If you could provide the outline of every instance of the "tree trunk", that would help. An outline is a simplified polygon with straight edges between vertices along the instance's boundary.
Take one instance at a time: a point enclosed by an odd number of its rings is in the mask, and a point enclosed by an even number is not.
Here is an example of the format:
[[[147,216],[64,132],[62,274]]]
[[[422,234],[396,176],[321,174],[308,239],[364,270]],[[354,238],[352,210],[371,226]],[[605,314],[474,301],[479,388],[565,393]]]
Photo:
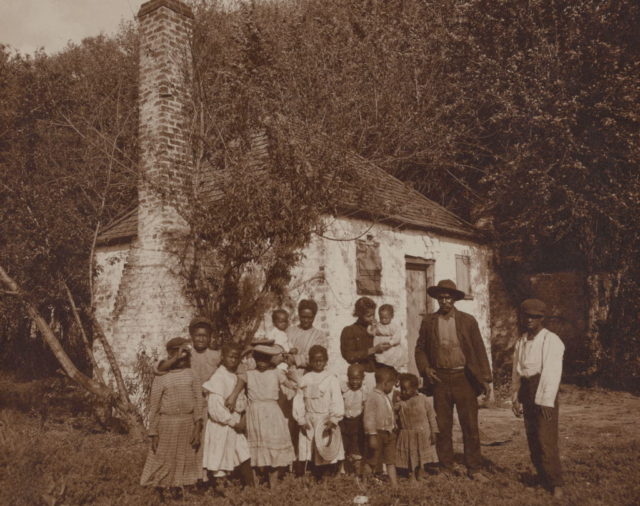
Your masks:
[[[100,324],[96,319],[94,314],[91,315],[94,327],[96,339],[98,339],[102,346],[106,357],[108,361],[115,379],[119,395],[120,401],[126,404],[130,403],[128,392],[119,366],[112,348],[105,335]]]
[[[141,437],[145,431],[136,408],[129,402],[124,400],[108,387],[82,373],[71,360],[47,322],[22,291],[15,280],[0,265],[0,283],[12,294],[18,297],[24,304],[28,314],[42,335],[45,341],[60,364],[67,376],[102,401],[114,406],[120,413],[131,434],[135,437]]]
[[[93,374],[100,384],[105,385],[106,384],[101,374],[90,342],[87,336],[83,325],[73,296],[66,282],[63,282],[63,286],[67,295],[75,321],[80,333],[93,370]]]
[[[589,308],[588,312],[587,343],[589,351],[590,363],[586,373],[597,381],[607,359],[607,351],[603,345],[603,338],[602,331],[610,317],[612,303],[618,296],[621,283],[622,271],[614,273],[606,272],[597,273],[587,276],[588,298]]]

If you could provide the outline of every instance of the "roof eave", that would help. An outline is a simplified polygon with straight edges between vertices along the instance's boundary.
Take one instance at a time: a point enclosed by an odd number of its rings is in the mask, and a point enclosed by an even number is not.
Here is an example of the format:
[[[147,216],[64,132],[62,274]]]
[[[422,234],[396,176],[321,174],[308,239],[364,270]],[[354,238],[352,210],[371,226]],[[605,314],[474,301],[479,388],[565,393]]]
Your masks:
[[[478,243],[485,243],[489,240],[479,229],[474,232],[459,230],[453,230],[435,225],[419,224],[409,222],[405,220],[380,213],[376,213],[359,209],[345,208],[337,209],[338,215],[349,218],[358,218],[397,227],[403,229],[407,229],[434,232],[447,237],[470,240],[470,239]]]

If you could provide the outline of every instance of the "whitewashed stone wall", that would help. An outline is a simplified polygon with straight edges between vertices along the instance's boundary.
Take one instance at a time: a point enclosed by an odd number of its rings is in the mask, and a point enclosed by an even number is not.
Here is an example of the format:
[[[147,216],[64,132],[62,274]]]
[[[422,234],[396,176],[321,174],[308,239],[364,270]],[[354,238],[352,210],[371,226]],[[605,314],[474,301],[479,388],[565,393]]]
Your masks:
[[[489,269],[490,253],[486,246],[422,231],[400,230],[387,226],[349,218],[327,218],[327,229],[323,237],[316,236],[305,251],[304,259],[296,269],[289,291],[290,302],[287,307],[292,316],[291,325],[297,324],[295,306],[302,298],[312,298],[320,305],[315,325],[329,334],[330,346],[330,368],[341,375],[345,372],[347,365],[340,355],[340,334],[344,326],[354,323],[353,306],[359,296],[356,291],[356,244],[354,239],[364,235],[372,235],[374,240],[379,243],[382,262],[382,296],[371,296],[378,304],[391,303],[395,308],[395,319],[406,329],[405,255],[434,260],[434,280],[456,279],[456,255],[468,255],[471,260],[471,280],[474,291],[473,299],[458,301],[456,307],[476,317],[490,357]],[[128,263],[135,256],[136,246],[135,242],[132,246],[103,247],[98,250],[97,257],[100,273],[95,285],[98,317],[113,345],[126,377],[134,384],[136,380],[136,359],[143,349],[148,356],[163,355],[164,335],[161,340],[154,334],[161,329],[170,329],[177,335],[186,335],[188,322],[194,314],[192,306],[185,301],[180,288],[170,272]],[[122,332],[123,324],[116,325],[126,307],[126,313],[138,315],[137,320],[127,322],[127,332]],[[270,313],[266,313],[259,333],[264,333],[271,328]],[[164,301],[167,310],[157,312],[157,297]],[[135,276],[126,276],[127,271],[137,272]]]
[[[296,270],[290,289],[291,302],[288,308],[292,316],[292,324],[296,323],[294,303],[303,298],[313,298],[320,305],[315,325],[329,334],[330,342],[330,368],[339,373],[345,373],[347,365],[340,354],[340,334],[343,327],[354,322],[353,307],[359,296],[356,290],[356,243],[354,239],[369,235],[380,244],[380,253],[382,261],[382,296],[370,296],[378,305],[389,303],[395,306],[395,318],[406,333],[406,320],[407,306],[405,280],[405,256],[412,256],[434,261],[434,278],[436,283],[444,278],[456,281],[456,255],[469,255],[471,262],[471,282],[474,291],[473,299],[458,301],[455,307],[476,316],[490,358],[489,274],[491,255],[490,250],[485,246],[465,240],[451,238],[428,232],[412,230],[399,230],[389,226],[351,218],[327,218],[327,229],[323,237],[316,237],[305,251],[305,258]],[[271,327],[270,316],[266,314],[262,331],[266,333]]]

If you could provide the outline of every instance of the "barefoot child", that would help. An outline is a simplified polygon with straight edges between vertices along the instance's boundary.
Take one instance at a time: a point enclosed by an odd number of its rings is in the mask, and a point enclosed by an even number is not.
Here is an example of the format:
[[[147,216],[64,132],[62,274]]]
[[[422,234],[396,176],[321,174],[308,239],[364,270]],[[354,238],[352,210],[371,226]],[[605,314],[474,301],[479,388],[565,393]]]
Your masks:
[[[396,461],[396,428],[394,412],[389,395],[392,391],[396,383],[397,373],[391,367],[380,367],[375,372],[376,387],[366,400],[364,411],[364,428],[366,436],[368,449],[368,458],[363,469],[367,475],[381,470],[382,464],[386,465],[387,471],[392,487],[397,487],[397,481],[395,465]]]
[[[151,440],[151,447],[141,476],[141,485],[151,485],[159,488],[162,497],[162,488],[179,488],[196,483],[202,477],[202,463],[198,456],[197,450],[201,443],[203,400],[201,388],[189,366],[188,340],[181,338],[174,338],[167,343],[166,347],[172,366],[166,374],[154,377],[150,400],[149,423],[149,433]]]
[[[337,429],[337,425],[344,415],[344,405],[338,378],[333,374],[325,370],[328,360],[327,350],[323,346],[313,345],[309,351],[308,361],[311,370],[298,381],[298,389],[293,404],[293,416],[300,426],[298,460],[303,462],[310,461],[316,466],[326,466],[344,459],[344,450],[340,433]],[[332,431],[332,438],[337,438],[337,450],[334,458],[327,460],[320,453],[316,445],[315,432],[319,425],[323,430]]]
[[[250,453],[246,437],[242,433],[245,423],[239,412],[243,410],[244,398],[237,399],[236,412],[231,412],[225,405],[225,400],[231,394],[239,380],[236,371],[240,362],[242,347],[236,343],[225,343],[222,348],[222,364],[203,386],[208,393],[208,418],[205,433],[203,463],[204,468],[212,472],[215,477],[223,477],[237,468],[245,485],[252,487],[254,483],[250,460]]]
[[[400,430],[397,441],[396,465],[400,468],[409,470],[410,481],[422,480],[424,476],[424,464],[437,461],[435,449],[436,436],[438,429],[434,410],[426,396],[418,392],[419,384],[418,377],[412,374],[400,374],[400,393],[399,414]]]
[[[280,392],[283,384],[295,389],[295,383],[288,380],[285,373],[274,365],[272,357],[282,353],[283,349],[276,345],[272,346],[259,345],[254,347],[253,354],[257,369],[247,371],[246,376],[248,403],[247,416],[247,433],[252,466],[268,472],[270,487],[274,488],[277,484],[278,470],[289,466],[294,461],[295,456],[287,421],[278,403]]]
[[[364,437],[363,414],[364,406],[368,393],[364,385],[364,367],[360,364],[351,364],[347,371],[347,381],[342,387],[342,392],[345,409],[345,416],[340,422],[340,426],[345,452],[347,472],[355,472],[359,475],[361,471],[360,466],[364,450]]]
[[[394,307],[389,304],[385,304],[379,307],[379,322],[373,324],[371,329],[374,336],[373,343],[374,347],[383,343],[388,343],[389,349],[381,352],[376,355],[376,361],[394,368],[397,372],[406,370],[408,356],[405,348],[401,343],[400,329],[397,323],[393,321],[394,315]]]

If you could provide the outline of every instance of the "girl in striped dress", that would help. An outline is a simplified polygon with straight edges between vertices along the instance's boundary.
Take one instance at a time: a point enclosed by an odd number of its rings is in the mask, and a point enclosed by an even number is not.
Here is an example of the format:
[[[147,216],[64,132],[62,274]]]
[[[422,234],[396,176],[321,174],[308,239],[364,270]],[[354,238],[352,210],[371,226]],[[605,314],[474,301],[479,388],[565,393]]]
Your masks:
[[[156,486],[162,498],[163,489],[172,488],[175,495],[179,495],[183,486],[195,484],[202,476],[202,464],[197,451],[201,442],[203,406],[202,388],[196,379],[189,365],[189,357],[188,340],[181,338],[174,338],[166,344],[169,357],[173,364],[171,369],[166,374],[154,377],[150,398],[149,429],[151,445],[141,477],[141,485]]]

